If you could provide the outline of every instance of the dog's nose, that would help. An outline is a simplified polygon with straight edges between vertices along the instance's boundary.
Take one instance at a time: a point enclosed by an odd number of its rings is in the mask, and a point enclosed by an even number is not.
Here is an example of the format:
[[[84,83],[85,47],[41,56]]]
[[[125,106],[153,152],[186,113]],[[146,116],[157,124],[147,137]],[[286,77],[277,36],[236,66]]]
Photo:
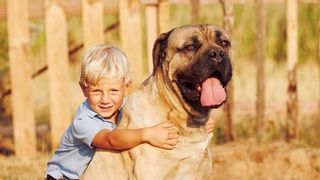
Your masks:
[[[222,60],[225,56],[225,54],[223,50],[215,49],[211,49],[208,54],[211,59],[217,62],[221,62]]]

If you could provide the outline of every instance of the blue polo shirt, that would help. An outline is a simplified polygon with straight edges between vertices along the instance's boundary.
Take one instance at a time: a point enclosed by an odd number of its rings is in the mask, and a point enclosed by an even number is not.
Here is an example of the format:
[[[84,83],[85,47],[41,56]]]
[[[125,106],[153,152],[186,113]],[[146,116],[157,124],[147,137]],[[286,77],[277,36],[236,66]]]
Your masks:
[[[47,166],[46,177],[49,173],[49,175],[57,179],[65,177],[72,179],[79,179],[85,170],[95,153],[95,147],[91,144],[94,137],[100,130],[105,129],[113,130],[117,126],[114,123],[102,117],[98,114],[90,109],[88,101],[87,100],[81,104],[76,113],[73,121],[63,135],[61,141],[52,158],[48,161]],[[125,99],[124,102],[119,111],[117,122],[119,122],[121,118],[122,114],[122,107],[125,103]]]

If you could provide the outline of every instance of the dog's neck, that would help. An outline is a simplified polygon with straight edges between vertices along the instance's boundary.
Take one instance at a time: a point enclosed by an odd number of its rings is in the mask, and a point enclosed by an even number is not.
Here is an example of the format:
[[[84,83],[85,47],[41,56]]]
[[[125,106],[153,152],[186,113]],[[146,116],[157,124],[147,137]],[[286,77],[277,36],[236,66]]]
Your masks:
[[[179,100],[179,96],[176,91],[174,91],[173,87],[169,86],[171,85],[171,83],[169,79],[164,77],[163,75],[163,73],[159,73],[159,72],[155,74],[154,78],[159,96],[163,102],[165,102],[170,109],[175,110],[182,118],[186,118],[188,113],[187,114],[188,111],[184,106],[180,99]]]

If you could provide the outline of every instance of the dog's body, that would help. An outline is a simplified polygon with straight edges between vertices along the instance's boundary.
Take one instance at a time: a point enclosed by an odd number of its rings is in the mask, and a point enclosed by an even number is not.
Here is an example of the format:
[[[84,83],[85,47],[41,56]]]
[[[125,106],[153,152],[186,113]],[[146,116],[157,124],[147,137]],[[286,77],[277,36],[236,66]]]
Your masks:
[[[119,126],[126,128],[139,128],[151,126],[167,120],[172,122],[179,130],[179,142],[177,147],[172,150],[167,150],[154,147],[147,144],[143,144],[129,150],[118,153],[98,150],[83,177],[87,179],[99,179],[104,176],[110,179],[140,179],[144,180],[155,179],[208,179],[211,172],[212,164],[211,156],[208,148],[213,134],[207,134],[203,127],[208,118],[209,111],[213,108],[220,106],[225,100],[225,88],[232,75],[232,69],[230,61],[231,51],[230,40],[223,29],[214,25],[190,25],[177,28],[167,33],[161,34],[155,43],[153,51],[154,67],[153,74],[143,84],[140,89],[129,97],[127,104],[124,110],[124,117]]]

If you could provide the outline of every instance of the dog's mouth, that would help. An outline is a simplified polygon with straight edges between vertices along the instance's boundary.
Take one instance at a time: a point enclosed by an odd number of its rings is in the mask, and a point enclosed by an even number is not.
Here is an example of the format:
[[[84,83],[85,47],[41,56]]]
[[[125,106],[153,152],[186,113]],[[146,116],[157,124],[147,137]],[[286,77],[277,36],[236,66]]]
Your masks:
[[[226,94],[225,85],[223,85],[222,76],[220,71],[216,69],[216,71],[209,76],[210,77],[205,77],[201,79],[197,82],[193,82],[190,80],[181,80],[181,81],[177,83],[180,91],[184,99],[192,106],[197,110],[201,111],[214,108],[217,108],[223,104],[226,100]]]

